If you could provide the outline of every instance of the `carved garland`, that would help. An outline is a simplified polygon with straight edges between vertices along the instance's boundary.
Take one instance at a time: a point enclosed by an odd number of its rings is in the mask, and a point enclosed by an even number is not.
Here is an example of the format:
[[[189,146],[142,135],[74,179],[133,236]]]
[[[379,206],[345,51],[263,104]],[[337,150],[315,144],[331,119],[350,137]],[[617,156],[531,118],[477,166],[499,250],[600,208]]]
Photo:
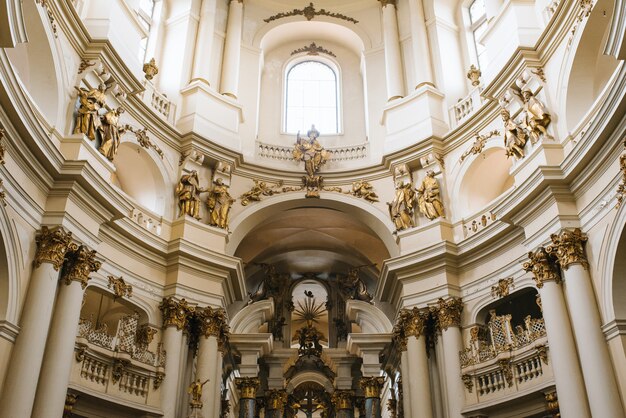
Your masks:
[[[316,16],[326,16],[340,19],[356,24],[359,22],[352,18],[342,14],[338,13],[333,13],[328,11],[324,9],[316,10],[314,4],[311,2],[310,4],[302,9],[294,9],[288,12],[282,12],[272,16],[264,20],[264,22],[269,23],[276,20],[288,17],[295,16],[304,16],[308,21],[312,20]]]
[[[321,46],[316,45],[313,41],[310,45],[302,47],[291,52],[291,56],[301,53],[305,53],[305,52],[309,55],[315,56],[320,54],[325,54],[336,58],[336,55],[332,52],[326,49]]]

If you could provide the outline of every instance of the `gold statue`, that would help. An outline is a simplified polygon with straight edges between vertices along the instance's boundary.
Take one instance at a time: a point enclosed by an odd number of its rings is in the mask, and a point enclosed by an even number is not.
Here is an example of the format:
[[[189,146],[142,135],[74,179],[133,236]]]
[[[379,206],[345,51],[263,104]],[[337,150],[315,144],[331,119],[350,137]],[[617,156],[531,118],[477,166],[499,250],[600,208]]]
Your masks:
[[[201,383],[200,379],[198,379],[191,383],[188,389],[188,393],[191,395],[190,406],[193,408],[201,409],[203,406],[202,398],[202,394],[203,386],[210,380],[208,379]]]
[[[159,70],[156,64],[155,59],[156,58],[152,58],[148,63],[144,63],[143,67],[143,71],[147,80],[151,80],[158,74]]]
[[[387,202],[391,218],[397,230],[403,230],[415,226],[414,219],[413,221],[414,211],[415,195],[411,183],[400,183],[396,188],[395,196],[392,202]]]
[[[439,186],[437,180],[436,181],[434,171],[428,170],[422,184],[416,189],[418,197],[418,207],[421,213],[429,219],[431,220],[445,216],[444,211],[444,207],[441,199]]]
[[[270,187],[266,182],[254,179],[254,185],[251,189],[240,196],[241,206],[247,206],[251,202],[258,202],[262,200],[262,196],[271,196],[275,194],[281,193],[280,187],[282,187],[283,182],[281,181]]]
[[[120,136],[128,129],[124,126],[119,126],[119,116],[124,113],[124,109],[120,107],[116,109],[112,110],[101,116],[101,123],[98,127],[98,131],[100,132],[102,140],[99,150],[99,152],[112,161],[117,153],[120,142]]]
[[[527,137],[524,131],[511,116],[509,111],[503,108],[501,111],[501,116],[504,123],[504,143],[506,150],[506,156],[513,156],[518,160],[524,157],[524,148],[527,141]]]
[[[532,144],[535,144],[539,139],[542,134],[549,138],[553,138],[548,133],[546,129],[551,122],[551,116],[546,110],[544,104],[539,101],[532,92],[532,91],[527,88],[522,91],[522,97],[524,104],[525,117],[524,122],[525,126],[529,133]]]
[[[338,277],[338,284],[341,292],[346,299],[351,299],[369,302],[374,298],[369,293],[365,284],[359,275],[360,267],[355,267],[350,269],[346,276],[340,275]]]
[[[102,83],[95,89],[88,90],[74,86],[78,93],[80,102],[80,106],[77,113],[74,134],[84,133],[90,140],[96,140],[96,131],[100,125],[100,119],[98,113],[101,108],[104,107],[106,98],[105,94],[106,90],[106,84]]]
[[[326,163],[329,157],[328,153],[322,146],[317,139],[320,133],[316,130],[314,124],[307,133],[307,138],[301,137],[299,131],[297,134],[297,138],[293,153],[294,159],[305,162],[305,170],[309,177],[313,177],[320,169],[322,165]]]
[[[362,198],[370,202],[378,202],[379,200],[377,194],[373,190],[373,186],[368,182],[363,180],[359,180],[352,183],[352,187],[351,194],[357,197]]]
[[[200,203],[200,194],[208,191],[207,189],[199,186],[198,174],[195,169],[188,174],[182,176],[175,190],[176,193],[179,200],[180,215],[189,215],[196,219],[200,219],[199,213]]]
[[[212,190],[209,191],[209,196],[207,200],[207,204],[210,216],[209,221],[209,225],[216,226],[223,229],[227,229],[229,221],[229,212],[232,205],[235,201],[230,195],[228,191],[228,186],[224,184],[221,178],[217,178],[214,182],[214,186]]]

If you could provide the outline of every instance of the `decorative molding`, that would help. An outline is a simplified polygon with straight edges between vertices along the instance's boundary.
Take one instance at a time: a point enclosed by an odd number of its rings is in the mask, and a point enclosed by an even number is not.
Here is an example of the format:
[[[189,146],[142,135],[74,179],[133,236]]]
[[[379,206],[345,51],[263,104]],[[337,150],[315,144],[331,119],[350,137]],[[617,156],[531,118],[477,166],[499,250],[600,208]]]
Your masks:
[[[508,296],[510,292],[510,289],[514,287],[514,279],[511,277],[504,279],[500,279],[497,284],[491,287],[491,293],[492,297],[497,298],[502,298]]]
[[[302,9],[294,9],[288,12],[282,12],[272,16],[264,20],[264,22],[269,23],[276,20],[288,17],[301,15],[305,17],[308,21],[312,20],[316,16],[326,16],[343,20],[356,24],[360,22],[352,18],[342,14],[330,12],[324,9],[316,10],[314,4],[311,2],[310,4]]]
[[[527,253],[530,261],[523,264],[523,269],[528,272],[531,272],[538,288],[541,289],[544,283],[550,281],[554,281],[557,283],[561,283],[561,278],[556,260],[554,258],[544,247],[539,247],[536,251]]]
[[[5,131],[0,123],[0,164],[4,165],[5,163],[5,158],[6,148],[3,142],[4,142],[5,138],[6,140]]]
[[[97,272],[101,266],[101,262],[94,260],[97,253],[95,250],[89,250],[86,246],[73,244],[71,249],[67,253],[61,277],[65,284],[70,285],[72,281],[76,281],[80,283],[82,288],[85,289],[89,279],[89,275],[93,272]]]
[[[461,163],[470,155],[476,155],[482,153],[483,150],[488,139],[492,138],[494,136],[498,136],[501,134],[499,130],[494,130],[482,135],[478,132],[475,133],[475,138],[474,142],[471,147],[466,150],[460,157],[459,162]]]
[[[235,384],[237,388],[240,392],[240,399],[256,399],[256,393],[260,385],[260,380],[256,377],[239,377],[235,379]]]
[[[308,55],[315,56],[320,54],[325,54],[336,58],[336,55],[331,51],[326,49],[321,46],[319,46],[313,41],[310,45],[299,48],[291,52],[291,56],[301,53],[305,53]]]
[[[55,38],[58,38],[57,28],[56,24],[55,19],[49,5],[48,0],[35,0],[35,2],[45,8],[52,30],[54,34]]]
[[[563,270],[567,270],[571,264],[581,264],[585,269],[589,270],[589,264],[584,251],[584,246],[588,239],[586,234],[582,233],[580,229],[577,228],[573,230],[562,230],[560,234],[551,234],[551,240],[554,243],[545,248],[549,254],[553,254],[557,258],[560,265]]]
[[[617,198],[616,208],[620,208],[626,195],[626,151],[620,157],[620,161],[621,181],[616,192],[617,194],[616,198]],[[626,140],[624,143],[626,149]],[[4,155],[4,151],[2,151],[2,155]],[[1,148],[1,143],[0,146]]]
[[[385,378],[381,376],[376,376],[374,377],[362,377],[359,382],[361,388],[363,389],[365,398],[367,399],[372,398],[380,398],[380,392],[385,382]]]
[[[195,311],[194,307],[190,306],[184,298],[178,301],[171,297],[164,298],[159,306],[162,313],[163,321],[163,327],[174,326],[179,330],[183,330],[186,327],[189,315]]]
[[[108,276],[108,283],[107,287],[113,290],[116,298],[120,298],[125,297],[129,298],[132,297],[133,286],[127,283],[121,276],[117,278],[111,275],[112,276]]]
[[[164,158],[164,154],[160,147],[150,140],[148,136],[148,129],[144,127],[144,128],[140,130],[129,125],[126,125],[126,129],[134,134],[139,145],[146,149],[152,148],[159,156],[162,160]]]
[[[450,327],[460,327],[461,323],[461,315],[463,308],[463,304],[460,298],[453,298],[446,300],[441,298],[437,301],[437,305],[431,308],[437,322],[438,327],[442,330],[446,330]]]

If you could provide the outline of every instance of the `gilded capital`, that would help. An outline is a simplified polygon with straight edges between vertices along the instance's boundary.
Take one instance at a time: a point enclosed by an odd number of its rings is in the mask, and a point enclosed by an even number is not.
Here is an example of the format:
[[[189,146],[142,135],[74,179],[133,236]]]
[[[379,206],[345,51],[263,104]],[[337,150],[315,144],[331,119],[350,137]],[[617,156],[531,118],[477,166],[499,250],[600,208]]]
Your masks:
[[[577,228],[573,230],[562,230],[560,234],[552,234],[551,236],[552,244],[546,248],[547,252],[555,255],[562,269],[567,270],[571,264],[581,264],[586,270],[590,267],[584,251],[584,246],[588,239],[586,234],[582,233],[580,229]]]
[[[558,283],[561,281],[559,270],[555,259],[547,251],[544,247],[540,247],[536,250],[528,253],[529,261],[523,264],[524,270],[533,274],[537,287],[542,288],[544,283],[550,281],[554,281]]]
[[[377,377],[362,377],[360,380],[360,385],[363,390],[366,399],[371,398],[379,398],[381,390],[384,384],[384,377],[379,376]]]
[[[453,298],[446,300],[440,298],[434,308],[434,312],[436,313],[437,323],[441,330],[446,330],[450,327],[461,327],[461,315],[463,308],[463,304],[460,298]]]
[[[411,309],[402,309],[399,313],[396,323],[393,330],[393,338],[398,347],[401,351],[405,351],[407,346],[407,341],[408,337],[413,336],[417,338],[424,334],[427,318],[428,320],[428,312],[415,307]]]
[[[194,307],[190,306],[184,298],[178,301],[171,297],[164,298],[159,306],[162,313],[163,321],[163,327],[175,326],[179,331],[186,327],[188,319],[188,315],[194,311]]]
[[[41,230],[35,239],[37,246],[34,262],[34,267],[37,268],[44,262],[51,263],[57,272],[63,264],[64,258],[71,242],[72,235],[71,232],[66,232],[62,227],[56,227],[50,230],[47,226],[43,226]]]
[[[101,263],[95,259],[97,252],[94,250],[90,250],[86,247],[82,245],[78,246],[71,244],[69,250],[66,255],[66,258],[61,277],[65,284],[69,285],[73,281],[80,282],[83,289],[86,288],[90,274],[97,271],[101,267]]]
[[[267,392],[266,399],[266,410],[274,410],[283,411],[286,405],[287,405],[288,397],[286,390],[282,389],[272,389]]]
[[[225,310],[221,308],[215,308],[207,307],[196,312],[197,316],[200,321],[200,335],[206,338],[212,336],[217,337],[220,351],[223,351],[225,342],[229,339],[229,327],[227,323],[226,314]]]
[[[354,406],[354,398],[355,394],[354,391],[348,390],[337,390],[332,394],[331,398],[335,411],[342,410],[352,410]]]
[[[254,377],[245,377],[241,378],[235,378],[235,384],[237,388],[240,392],[240,399],[256,399],[256,392],[260,386],[260,382],[258,378]]]

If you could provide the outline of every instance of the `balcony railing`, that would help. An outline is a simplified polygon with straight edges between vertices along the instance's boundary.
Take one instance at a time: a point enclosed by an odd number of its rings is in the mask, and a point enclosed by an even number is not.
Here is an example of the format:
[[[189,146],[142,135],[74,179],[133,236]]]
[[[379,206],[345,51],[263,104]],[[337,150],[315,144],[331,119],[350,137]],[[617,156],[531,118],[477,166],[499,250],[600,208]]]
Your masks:
[[[483,100],[480,94],[482,90],[480,87],[476,87],[465,97],[458,100],[458,102],[449,109],[450,120],[453,128],[458,126],[467,118],[477,110],[482,104]]]
[[[329,161],[348,161],[368,158],[368,143],[363,144],[343,147],[328,148],[326,149],[330,155]],[[257,141],[257,156],[264,158],[279,160],[289,161],[293,160],[293,146],[285,146],[262,143]]]

